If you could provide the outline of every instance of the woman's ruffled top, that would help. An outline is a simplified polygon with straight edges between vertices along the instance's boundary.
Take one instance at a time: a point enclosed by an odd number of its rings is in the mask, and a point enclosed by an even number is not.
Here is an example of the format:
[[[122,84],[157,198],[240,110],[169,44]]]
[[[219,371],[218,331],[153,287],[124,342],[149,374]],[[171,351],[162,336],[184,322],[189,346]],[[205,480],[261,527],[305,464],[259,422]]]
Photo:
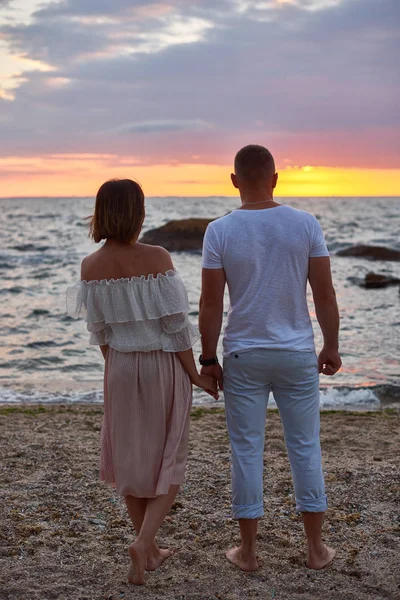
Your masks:
[[[162,350],[168,352],[178,352],[190,349],[200,337],[197,328],[191,324],[188,318],[189,306],[187,292],[182,279],[176,271],[170,270],[164,274],[118,279],[95,281],[81,281],[67,289],[67,314],[75,319],[85,318],[90,336],[90,345],[108,345],[114,349],[122,352]]]

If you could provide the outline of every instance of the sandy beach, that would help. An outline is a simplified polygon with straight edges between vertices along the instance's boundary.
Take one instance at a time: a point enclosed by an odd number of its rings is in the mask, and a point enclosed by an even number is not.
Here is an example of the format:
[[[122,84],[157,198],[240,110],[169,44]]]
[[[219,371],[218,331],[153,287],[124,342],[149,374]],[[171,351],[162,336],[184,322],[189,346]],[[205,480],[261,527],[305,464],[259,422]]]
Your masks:
[[[191,438],[187,480],[160,532],[160,543],[176,548],[176,553],[157,572],[146,574],[147,586],[138,589],[127,582],[128,557],[127,548],[134,536],[123,503],[112,489],[98,481],[99,440],[102,412],[99,406],[55,406],[51,407],[0,407],[2,501],[1,506],[1,552],[0,595],[3,600],[112,600],[137,598],[160,600],[245,600],[254,598],[284,600],[378,600],[400,598],[399,539],[399,414],[394,412],[368,413],[322,413],[321,435],[329,505],[324,528],[327,541],[338,549],[337,560],[323,572],[309,571],[304,564],[304,539],[301,520],[295,509],[289,468],[278,413],[268,413],[265,455],[265,516],[260,523],[259,548],[260,570],[253,574],[244,574],[230,565],[224,557],[224,550],[238,541],[238,526],[230,517],[229,451],[223,409],[194,409],[192,413]]]

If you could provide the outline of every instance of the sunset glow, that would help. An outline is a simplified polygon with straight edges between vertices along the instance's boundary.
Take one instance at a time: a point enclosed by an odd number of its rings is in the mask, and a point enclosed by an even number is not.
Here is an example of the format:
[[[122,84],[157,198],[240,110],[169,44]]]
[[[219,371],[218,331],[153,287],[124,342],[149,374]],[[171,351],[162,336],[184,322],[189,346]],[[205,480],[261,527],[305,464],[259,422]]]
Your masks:
[[[48,157],[26,158],[12,157],[0,160],[0,174],[4,180],[1,192],[2,197],[22,196],[26,197],[41,196],[93,196],[102,182],[111,178],[133,178],[141,183],[147,196],[236,196],[237,192],[232,186],[230,180],[232,165],[193,164],[175,164],[141,165],[133,158],[126,157],[121,159],[113,155],[55,155]],[[279,170],[279,178],[276,196],[394,196],[400,194],[400,170],[366,169],[345,169],[307,165],[303,167],[286,166]]]
[[[254,3],[246,0],[185,1],[157,0],[142,3],[65,0],[5,0],[0,11],[0,197],[25,196],[93,195],[101,182],[111,177],[133,177],[141,180],[147,195],[236,195],[229,179],[234,155],[244,144],[262,143],[272,151],[280,174],[277,196],[400,196],[400,140],[398,67],[396,58],[400,53],[397,25],[400,7],[391,0],[269,0]]]

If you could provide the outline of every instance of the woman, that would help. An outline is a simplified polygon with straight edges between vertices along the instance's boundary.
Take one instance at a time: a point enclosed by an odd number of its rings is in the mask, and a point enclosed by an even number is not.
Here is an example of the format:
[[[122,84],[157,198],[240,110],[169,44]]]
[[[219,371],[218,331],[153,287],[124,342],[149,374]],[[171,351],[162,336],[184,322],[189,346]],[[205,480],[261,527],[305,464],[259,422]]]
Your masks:
[[[90,236],[97,243],[105,239],[104,245],[82,261],[81,282],[67,290],[67,311],[74,318],[85,317],[91,344],[99,345],[105,360],[104,387],[104,416],[101,435],[101,479],[116,486],[117,493],[123,496],[137,536],[129,549],[132,564],[128,574],[129,581],[139,585],[144,583],[144,571],[156,569],[173,551],[158,548],[155,536],[169,510],[184,479],[188,448],[189,423],[193,383],[217,398],[217,386],[213,377],[198,375],[191,346],[200,338],[197,330],[188,320],[188,298],[183,282],[174,269],[169,253],[164,248],[145,245],[137,242],[145,216],[144,195],[140,185],[130,180],[114,180],[103,183],[97,194],[94,214],[90,226]]]

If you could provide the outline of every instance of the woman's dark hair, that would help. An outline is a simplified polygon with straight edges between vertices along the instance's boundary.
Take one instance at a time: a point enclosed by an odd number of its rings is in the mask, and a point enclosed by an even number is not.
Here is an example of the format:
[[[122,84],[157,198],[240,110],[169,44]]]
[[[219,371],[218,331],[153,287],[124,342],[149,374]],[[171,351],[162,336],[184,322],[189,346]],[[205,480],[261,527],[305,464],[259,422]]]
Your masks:
[[[99,189],[97,193],[94,214],[91,218],[89,236],[97,243],[104,239],[111,239],[123,243],[130,243],[135,242],[138,238],[141,230],[145,215],[144,194],[142,188],[138,183],[128,179],[116,179],[105,182]]]

